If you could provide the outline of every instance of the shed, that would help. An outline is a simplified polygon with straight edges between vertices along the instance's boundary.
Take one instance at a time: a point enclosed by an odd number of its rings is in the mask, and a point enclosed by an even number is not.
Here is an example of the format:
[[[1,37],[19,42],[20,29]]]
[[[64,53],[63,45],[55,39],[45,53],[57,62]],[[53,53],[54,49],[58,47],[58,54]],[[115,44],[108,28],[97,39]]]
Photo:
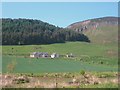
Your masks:
[[[51,58],[58,58],[59,56],[60,55],[56,53],[52,53],[54,54],[51,54]]]
[[[75,56],[71,53],[72,54],[68,54],[65,56],[69,57],[73,57]]]

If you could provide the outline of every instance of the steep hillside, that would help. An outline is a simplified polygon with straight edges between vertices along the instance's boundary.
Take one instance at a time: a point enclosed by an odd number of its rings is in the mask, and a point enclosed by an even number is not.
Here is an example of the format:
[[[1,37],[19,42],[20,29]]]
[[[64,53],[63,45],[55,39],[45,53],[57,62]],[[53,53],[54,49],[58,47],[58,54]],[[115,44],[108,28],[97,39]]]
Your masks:
[[[91,19],[79,22],[74,23],[68,26],[67,28],[75,30],[77,32],[83,33],[88,36],[91,41],[91,42],[95,43],[104,44],[108,44],[117,43],[118,39],[118,18],[116,17],[105,17],[101,18]]]

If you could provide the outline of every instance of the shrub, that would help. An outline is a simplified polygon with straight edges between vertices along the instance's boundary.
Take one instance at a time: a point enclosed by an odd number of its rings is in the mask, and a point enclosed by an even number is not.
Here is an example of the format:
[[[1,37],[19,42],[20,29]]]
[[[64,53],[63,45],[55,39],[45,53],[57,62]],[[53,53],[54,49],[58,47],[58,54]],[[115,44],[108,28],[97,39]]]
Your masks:
[[[102,60],[101,62],[100,60],[100,64],[103,64]]]
[[[85,73],[84,69],[83,71],[82,69],[80,72],[81,75],[84,75]]]

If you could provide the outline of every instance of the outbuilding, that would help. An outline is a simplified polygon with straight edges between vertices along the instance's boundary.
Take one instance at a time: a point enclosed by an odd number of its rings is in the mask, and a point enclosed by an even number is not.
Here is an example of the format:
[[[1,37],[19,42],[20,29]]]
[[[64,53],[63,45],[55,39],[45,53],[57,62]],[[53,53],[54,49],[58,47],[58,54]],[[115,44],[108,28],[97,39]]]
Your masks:
[[[58,58],[59,56],[60,55],[56,53],[52,53],[54,54],[51,54],[51,58]]]

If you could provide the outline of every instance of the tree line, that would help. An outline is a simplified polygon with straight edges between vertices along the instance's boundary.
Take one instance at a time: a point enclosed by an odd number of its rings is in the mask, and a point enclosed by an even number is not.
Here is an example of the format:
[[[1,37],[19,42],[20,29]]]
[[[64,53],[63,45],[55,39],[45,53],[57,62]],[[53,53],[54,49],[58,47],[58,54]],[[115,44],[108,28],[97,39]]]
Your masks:
[[[39,21],[41,20],[25,19],[17,19],[3,18],[2,21],[2,44],[5,45],[23,45],[40,44],[45,44],[60,43],[64,43],[66,41],[79,41],[90,42],[89,38],[83,34],[81,33],[76,32],[73,30],[72,30],[65,28],[61,28],[57,26],[57,27],[53,25],[49,24],[45,22]]]

